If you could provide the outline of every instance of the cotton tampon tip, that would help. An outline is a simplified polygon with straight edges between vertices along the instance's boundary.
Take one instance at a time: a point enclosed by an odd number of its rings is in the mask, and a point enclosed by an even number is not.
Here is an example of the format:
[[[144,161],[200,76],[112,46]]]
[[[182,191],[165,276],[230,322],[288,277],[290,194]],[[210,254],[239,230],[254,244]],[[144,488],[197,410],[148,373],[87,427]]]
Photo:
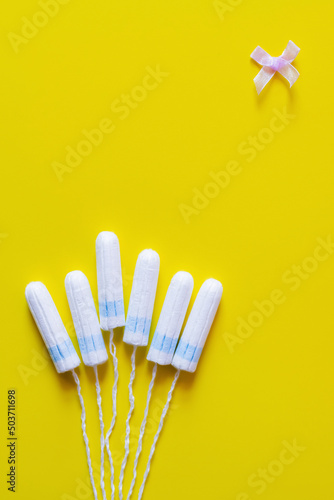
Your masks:
[[[148,342],[151,323],[158,279],[160,262],[159,255],[154,250],[146,249],[139,254],[136,265],[127,316],[123,340],[129,344],[140,346],[146,346]]]
[[[100,321],[100,326],[102,330],[112,330],[117,327],[125,326],[124,304],[123,295],[122,274],[119,242],[117,237],[113,232],[104,231],[99,234],[96,240],[96,259],[97,271],[98,293]]]
[[[210,329],[216,313],[222,296],[223,288],[221,283],[214,279],[208,279],[203,284],[198,293],[191,311],[183,333],[173,358],[172,364],[175,368],[191,372],[195,371]]]
[[[73,271],[68,274],[65,279],[65,285],[68,301],[84,364],[88,366],[93,366],[104,363],[109,358],[106,350],[97,315],[93,298],[87,277],[80,271]]]
[[[193,277],[188,272],[180,271],[174,275],[170,283],[154,335],[147,358],[150,361],[163,365],[167,365],[171,363],[179,336],[184,320],[193,289],[194,283]]]
[[[72,370],[79,366],[80,360],[77,354],[70,338],[61,319],[60,315],[50,294],[44,284],[40,282],[31,282],[26,287],[25,292],[25,296],[30,310],[51,357],[52,360],[58,373],[61,373]]]

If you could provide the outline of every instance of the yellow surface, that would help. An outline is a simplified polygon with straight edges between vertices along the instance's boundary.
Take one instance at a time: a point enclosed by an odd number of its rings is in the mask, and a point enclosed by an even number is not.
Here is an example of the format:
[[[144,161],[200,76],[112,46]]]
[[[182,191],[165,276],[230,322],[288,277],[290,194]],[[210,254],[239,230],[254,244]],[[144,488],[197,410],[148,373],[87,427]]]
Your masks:
[[[195,376],[183,374],[175,391],[174,403],[157,448],[144,498],[251,500],[333,499],[333,470],[333,290],[334,252],[324,242],[333,232],[333,73],[331,44],[334,5],[330,1],[223,1],[215,7],[212,1],[63,1],[51,18],[41,15],[38,0],[19,0],[1,5],[1,163],[1,301],[2,311],[0,431],[1,499],[14,498],[7,490],[6,407],[7,389],[17,389],[17,499],[80,500],[94,498],[86,484],[88,475],[80,424],[80,410],[72,377],[56,375],[25,303],[24,287],[31,280],[42,280],[49,289],[73,338],[74,334],[63,283],[66,273],[78,268],[87,274],[96,298],[95,238],[101,230],[113,230],[119,237],[123,265],[125,303],[127,308],[136,257],[147,246],[160,252],[161,268],[152,328],[156,323],[171,276],[180,269],[193,273],[196,293],[204,279],[214,276],[224,284],[224,298]],[[302,49],[294,64],[302,75],[290,91],[286,81],[277,74],[258,98],[252,79],[261,68],[248,57],[258,44],[273,55],[280,55],[290,38]],[[118,477],[123,448],[131,349],[124,347],[121,330],[116,335],[120,372],[117,425],[111,441]],[[175,370],[159,367],[136,489],[136,497],[158,420]],[[151,369],[141,348],[134,390],[137,403],[132,423],[130,462],[126,472],[125,493],[129,486],[138,430],[142,417]],[[87,408],[87,426],[96,473],[99,460],[99,430],[92,370],[81,366],[79,372]],[[106,426],[111,418],[112,361],[100,370]],[[104,131],[94,135],[97,146],[86,146],[84,132],[99,127]],[[85,156],[66,164],[68,148],[79,148]],[[267,299],[268,318],[256,312]],[[23,18],[43,26],[34,31]],[[285,450],[297,443],[296,456]],[[158,67],[164,75],[149,76]],[[109,473],[106,461],[106,481],[109,495]],[[218,174],[221,184],[211,182]]]

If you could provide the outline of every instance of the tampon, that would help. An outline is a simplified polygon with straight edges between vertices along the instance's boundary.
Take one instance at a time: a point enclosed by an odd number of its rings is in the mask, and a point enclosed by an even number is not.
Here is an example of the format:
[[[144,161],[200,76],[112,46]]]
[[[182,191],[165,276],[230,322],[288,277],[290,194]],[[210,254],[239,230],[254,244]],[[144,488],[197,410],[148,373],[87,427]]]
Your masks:
[[[108,450],[109,445],[109,440],[116,422],[117,408],[118,362],[116,352],[116,346],[113,340],[114,334],[113,328],[125,326],[122,274],[119,242],[116,235],[112,232],[104,231],[99,234],[96,240],[96,258],[100,324],[101,330],[110,330],[109,341],[109,347],[113,362],[114,376],[114,381],[112,391],[112,418],[110,426],[105,437],[105,443]],[[112,500],[114,499],[115,488],[114,483],[114,469],[112,466],[111,473],[111,482]]]
[[[52,359],[56,368],[57,372],[62,373],[67,371],[71,371],[76,384],[81,408],[81,420],[82,430],[85,446],[90,479],[95,500],[98,500],[94,479],[88,438],[86,430],[86,415],[83,397],[82,398],[80,381],[74,369],[80,365],[80,360],[70,339],[56,307],[50,294],[44,284],[40,282],[32,282],[26,286],[25,294],[28,305]]]
[[[139,254],[136,265],[135,270],[123,338],[124,342],[134,345],[131,357],[131,368],[130,381],[128,386],[129,394],[129,402],[130,406],[126,421],[125,447],[125,452],[120,471],[118,492],[120,500],[123,500],[123,486],[124,474],[130,450],[130,421],[134,408],[133,382],[135,377],[135,360],[136,350],[138,346],[146,346],[148,342],[151,323],[155,299],[160,263],[159,255],[154,250],[146,249]]]
[[[119,242],[117,237],[113,232],[103,231],[98,236],[96,240],[96,252],[97,274],[100,323],[100,329],[110,331],[117,327],[125,326],[124,304],[123,295],[122,275],[120,253]]]
[[[150,361],[154,362],[151,381],[148,389],[146,406],[144,412],[144,416],[141,425],[136,454],[133,469],[133,477],[127,498],[127,500],[130,500],[135,484],[137,473],[137,468],[139,459],[142,449],[142,444],[146,426],[152,391],[156,376],[157,364],[163,365],[167,365],[171,363],[176,346],[190,300],[194,283],[193,277],[188,272],[180,271],[174,275],[170,283],[163,305],[147,358]]]
[[[63,373],[74,369],[79,366],[80,360],[62,321],[54,302],[50,294],[44,284],[40,282],[30,282],[25,289],[25,294],[28,305],[47,348],[58,373]]]
[[[174,275],[169,286],[155,332],[153,337],[147,359],[161,365],[167,365],[171,363],[182,326],[192,293],[194,282],[192,277],[188,272],[180,271]]]
[[[223,288],[221,283],[214,279],[208,279],[203,284],[198,293],[191,311],[180,341],[178,345],[171,364],[177,369],[174,379],[167,397],[167,401],[162,412],[158,428],[153,441],[143,479],[138,496],[138,500],[141,500],[150,470],[151,463],[155,450],[172,397],[175,386],[180,374],[181,370],[195,372],[204,345],[215,316],[222,296]]]
[[[68,300],[84,364],[94,368],[96,383],[97,402],[99,411],[100,431],[101,455],[101,461],[100,484],[104,500],[107,499],[104,481],[104,449],[105,445],[104,436],[104,426],[102,408],[101,388],[99,383],[97,367],[98,365],[107,361],[108,357],[100,327],[93,298],[88,280],[84,274],[80,271],[72,271],[65,277],[65,286]],[[111,453],[108,445],[107,447],[108,456],[111,468],[113,467]]]
[[[217,310],[222,296],[223,288],[220,282],[214,279],[208,279],[203,284],[198,293],[191,311],[180,341],[178,345],[173,359],[172,364],[176,369],[184,370],[190,372],[195,371],[205,343]]]
[[[145,346],[148,344],[149,334],[155,299],[160,263],[159,255],[153,250],[148,249],[141,252],[138,257],[135,270],[127,315],[123,341],[136,346]]]
[[[84,274],[80,271],[72,271],[65,277],[65,285],[68,301],[84,364],[88,366],[95,366],[107,361],[108,357],[100,327],[93,298],[88,280]]]

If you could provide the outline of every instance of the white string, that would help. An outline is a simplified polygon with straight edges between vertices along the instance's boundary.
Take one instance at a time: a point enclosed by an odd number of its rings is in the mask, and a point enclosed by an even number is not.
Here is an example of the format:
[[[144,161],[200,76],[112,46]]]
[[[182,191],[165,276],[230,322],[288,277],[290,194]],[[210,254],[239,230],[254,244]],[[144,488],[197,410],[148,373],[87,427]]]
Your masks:
[[[152,391],[154,384],[156,376],[157,368],[157,363],[155,363],[152,372],[152,376],[147,395],[147,400],[142,423],[140,428],[140,432],[139,436],[137,449],[133,469],[133,477],[128,495],[126,500],[130,500],[134,488],[137,475],[137,468],[139,459],[142,449],[142,443],[145,431],[146,424]]]
[[[100,484],[104,500],[107,500],[104,479],[104,448],[105,444],[104,437],[104,426],[102,409],[102,405],[101,390],[99,382],[98,375],[97,367],[95,364],[94,370],[96,381],[96,385],[97,401],[99,412],[99,417],[101,437],[100,439],[101,443],[101,461],[100,480]]]
[[[128,386],[129,392],[129,399],[130,407],[127,418],[126,423],[125,449],[125,452],[121,467],[120,475],[119,480],[119,499],[122,500],[123,498],[123,491],[122,493],[123,486],[124,474],[129,454],[130,434],[130,421],[134,408],[135,400],[132,388],[135,375],[135,357],[137,346],[133,346],[133,352],[131,356],[131,370],[130,381]]]
[[[83,438],[85,443],[87,459],[88,466],[89,470],[89,474],[95,500],[98,500],[97,490],[96,489],[94,480],[93,473],[91,458],[90,453],[89,442],[86,430],[86,414],[85,410],[84,401],[81,392],[81,388],[79,379],[74,369],[73,368],[72,373],[73,377],[77,386],[77,390],[82,411],[81,416],[82,428]]]
[[[148,475],[150,471],[151,461],[154,454],[157,442],[162,429],[165,417],[167,413],[172,396],[175,386],[180,374],[180,370],[177,370],[176,375],[175,373],[174,379],[169,392],[168,393],[167,400],[160,419],[159,426],[154,438],[146,468],[141,486],[139,492],[138,496],[138,500],[141,500]]]
[[[109,456],[110,449],[109,446],[109,440],[112,432],[115,425],[117,413],[117,394],[118,372],[118,361],[116,355],[116,347],[113,341],[113,337],[114,333],[111,329],[109,340],[109,347],[111,355],[112,355],[114,372],[114,382],[112,390],[112,407],[113,415],[110,427],[107,433],[105,438],[105,442]],[[111,489],[112,493],[111,495],[111,499],[114,500],[115,489],[114,482],[114,469],[113,464],[110,453],[111,479]]]

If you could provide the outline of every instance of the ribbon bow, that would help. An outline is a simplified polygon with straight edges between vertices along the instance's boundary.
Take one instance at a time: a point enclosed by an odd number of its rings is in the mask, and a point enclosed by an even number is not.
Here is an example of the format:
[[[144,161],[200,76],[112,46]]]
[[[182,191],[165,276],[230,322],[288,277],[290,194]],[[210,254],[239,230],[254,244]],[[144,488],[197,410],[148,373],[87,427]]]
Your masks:
[[[254,79],[255,86],[258,94],[260,94],[263,89],[277,71],[289,81],[291,87],[299,77],[299,72],[291,64],[298,54],[300,50],[292,41],[289,41],[286,48],[280,57],[272,57],[258,45],[250,57],[263,66],[263,67]]]

